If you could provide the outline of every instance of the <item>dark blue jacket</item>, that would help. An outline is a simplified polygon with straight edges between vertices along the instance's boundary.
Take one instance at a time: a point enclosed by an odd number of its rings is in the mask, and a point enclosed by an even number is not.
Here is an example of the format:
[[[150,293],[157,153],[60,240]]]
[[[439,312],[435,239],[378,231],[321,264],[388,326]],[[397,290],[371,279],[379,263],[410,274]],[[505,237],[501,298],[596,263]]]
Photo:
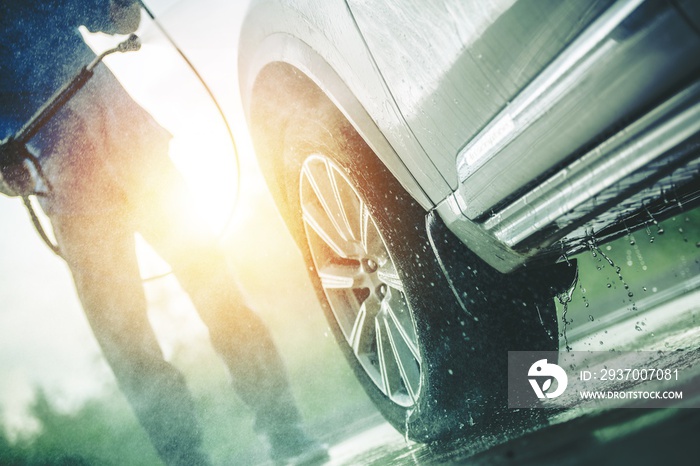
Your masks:
[[[96,56],[83,40],[78,30],[79,26],[84,25],[91,31],[110,31],[109,0],[1,0],[0,5],[0,140],[13,133],[59,88],[85,65]]]

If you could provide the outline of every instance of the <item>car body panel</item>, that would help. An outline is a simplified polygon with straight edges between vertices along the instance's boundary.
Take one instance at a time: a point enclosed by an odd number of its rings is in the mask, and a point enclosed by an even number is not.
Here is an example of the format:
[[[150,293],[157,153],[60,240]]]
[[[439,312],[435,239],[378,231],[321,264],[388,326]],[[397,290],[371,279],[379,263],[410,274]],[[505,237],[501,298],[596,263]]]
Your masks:
[[[450,187],[438,170],[431,162],[407,125],[379,73],[372,57],[364,46],[364,42],[346,5],[341,1],[325,1],[317,0],[297,1],[262,0],[253,2],[247,16],[241,36],[239,63],[240,86],[245,111],[250,114],[256,80],[262,69],[271,63],[284,62],[297,68],[318,84],[347,117],[401,183],[426,210],[450,194]]]
[[[460,193],[468,217],[474,219],[487,214],[505,200],[553,168],[571,160],[608,137],[616,130],[633,121],[680,89],[700,71],[700,62],[691,58],[700,56],[700,38],[672,7],[661,2],[653,2],[637,6],[635,2],[627,2],[631,5],[625,18],[606,35],[575,64],[567,64],[566,72],[558,81],[527,87],[500,114],[515,127],[505,143],[484,155],[472,167],[460,166]],[[521,95],[527,99],[532,93],[539,97],[521,106]],[[499,180],[498,184],[489,184],[487,180]],[[519,129],[519,120],[526,120]],[[601,29],[593,25],[593,32]],[[577,47],[578,39],[571,47]]]
[[[433,162],[447,178],[453,189],[457,189],[458,178],[455,168],[457,153],[482,128],[574,38],[607,7],[610,1],[582,2],[501,0],[494,2],[442,0],[425,9],[425,3],[417,0],[394,0],[382,2],[367,0],[347,0],[385,79],[410,127]]]
[[[459,181],[461,202],[469,218],[475,219],[566,158],[612,125],[639,112],[698,70],[699,62],[686,59],[700,54],[698,38],[670,5],[657,2],[644,5],[639,1],[617,2],[616,9],[628,9],[620,19],[629,21],[631,14],[641,15],[641,24],[624,24],[606,44],[605,56],[593,57],[586,78],[560,105],[538,123],[539,129],[506,147],[491,159],[455,172],[455,159],[462,148],[499,113],[511,112],[516,96],[570,43],[595,19],[611,6],[611,2],[560,2],[504,1],[491,3],[444,0],[432,9],[425,9],[421,2],[406,0],[375,2],[367,0],[348,0],[370,49],[410,127],[432,160],[453,186]],[[626,41],[638,29],[646,26],[645,22],[656,23],[641,37]]]

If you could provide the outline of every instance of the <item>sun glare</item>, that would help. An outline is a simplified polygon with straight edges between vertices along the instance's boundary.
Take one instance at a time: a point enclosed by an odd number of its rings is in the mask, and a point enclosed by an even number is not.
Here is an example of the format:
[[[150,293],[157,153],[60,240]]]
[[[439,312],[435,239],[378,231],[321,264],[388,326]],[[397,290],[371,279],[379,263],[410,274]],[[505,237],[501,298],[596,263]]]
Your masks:
[[[170,149],[171,158],[187,182],[193,202],[204,221],[217,232],[222,232],[231,218],[236,195],[237,178],[234,148],[223,117],[201,82],[177,51],[156,29],[149,19],[145,18],[138,33],[144,40],[140,51],[121,54],[114,54],[106,58],[105,62],[132,97],[172,134]],[[97,54],[111,47],[124,38],[99,34],[93,34],[83,29],[83,37]]]

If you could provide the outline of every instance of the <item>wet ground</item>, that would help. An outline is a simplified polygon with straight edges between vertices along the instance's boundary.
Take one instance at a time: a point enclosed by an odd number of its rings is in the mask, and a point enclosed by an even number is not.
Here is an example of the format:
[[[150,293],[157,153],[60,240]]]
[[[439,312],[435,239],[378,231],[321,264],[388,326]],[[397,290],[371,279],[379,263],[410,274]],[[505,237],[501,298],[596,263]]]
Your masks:
[[[674,295],[648,303],[644,317],[658,329],[653,339],[644,341],[644,350],[664,349],[659,358],[668,357],[668,349],[685,356],[679,366],[689,376],[684,385],[676,385],[672,389],[684,389],[684,399],[676,408],[662,409],[629,408],[622,407],[579,405],[550,415],[548,425],[538,430],[499,440],[485,439],[477,444],[460,441],[438,445],[425,445],[408,442],[389,425],[376,418],[367,419],[364,425],[355,425],[345,439],[331,446],[331,465],[420,465],[443,464],[490,465],[700,465],[700,410],[688,406],[700,406],[700,393],[696,390],[700,380],[700,358],[696,357],[700,333],[700,327],[690,325],[700,311],[700,290],[688,291],[689,284],[682,284]],[[616,332],[620,345],[628,345],[638,334],[626,319],[619,318],[614,322],[607,323],[619,327]],[[590,341],[597,341],[596,327],[589,332],[580,332],[571,343],[574,348],[585,349]]]
[[[407,444],[401,436],[387,424],[376,426],[331,448],[332,465],[428,465],[437,464],[482,465],[696,465],[700,459],[700,414],[694,409],[662,410],[634,409],[618,409],[591,415],[585,415],[566,422],[555,424],[495,446],[485,451],[475,452],[472,446],[458,442],[445,445],[429,445]]]

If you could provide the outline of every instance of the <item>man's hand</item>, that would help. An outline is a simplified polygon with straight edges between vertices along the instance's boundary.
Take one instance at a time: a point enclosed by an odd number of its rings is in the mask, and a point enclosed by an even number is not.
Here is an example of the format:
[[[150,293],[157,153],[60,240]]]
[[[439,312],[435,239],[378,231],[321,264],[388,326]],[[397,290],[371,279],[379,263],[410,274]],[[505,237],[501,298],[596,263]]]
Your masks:
[[[6,196],[11,197],[16,197],[17,193],[5,182],[3,177],[1,173],[0,174],[0,193]]]
[[[24,145],[10,140],[0,141],[0,193],[13,197],[31,195],[34,191],[34,180],[27,164],[30,157],[31,157]]]
[[[114,28],[109,31],[103,31],[112,34],[130,34],[136,31],[140,23],[141,14],[139,1],[131,0],[110,0],[110,18]]]

